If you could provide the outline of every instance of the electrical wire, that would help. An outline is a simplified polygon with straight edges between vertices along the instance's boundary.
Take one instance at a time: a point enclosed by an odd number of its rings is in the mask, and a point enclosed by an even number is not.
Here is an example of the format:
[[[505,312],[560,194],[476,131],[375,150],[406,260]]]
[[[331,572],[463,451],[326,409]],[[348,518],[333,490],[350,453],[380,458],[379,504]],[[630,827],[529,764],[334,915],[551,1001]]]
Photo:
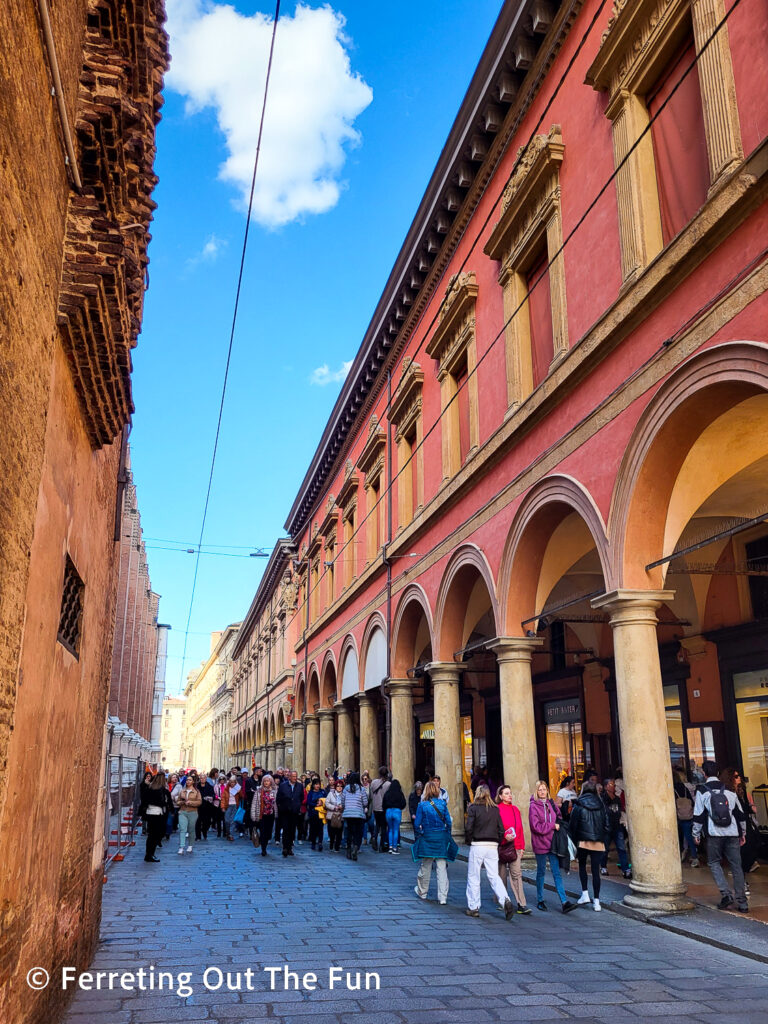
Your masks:
[[[256,150],[239,269],[230,334],[210,469],[197,549],[190,601],[185,631],[180,680],[182,684],[189,632],[194,603],[204,531],[207,518],[220,434],[240,299],[246,254],[264,124],[273,59],[276,33],[280,12],[280,0],[276,0],[275,10],[265,80],[264,93],[259,125]]]
[[[342,554],[374,513],[400,475],[406,471],[422,446],[437,428],[462,389],[466,386],[505,332],[507,327],[526,305],[531,294],[544,278],[552,264],[559,258],[568,244],[636,150],[671,101],[683,82],[696,66],[701,58],[742,0],[735,0],[717,24],[683,72],[680,78],[656,111],[649,119],[648,123],[587,206],[554,255],[550,258],[519,303],[506,320],[485,351],[457,388],[455,393],[441,410],[433,424],[429,427],[404,463],[357,526],[354,532],[340,548],[338,554]],[[309,580],[304,601],[294,614],[290,622],[298,616],[313,591],[319,587],[328,570],[324,568],[314,587],[309,587]],[[661,348],[665,351],[670,342],[669,338]],[[587,31],[587,35],[595,23],[594,18]],[[538,464],[539,458],[533,461],[532,466]],[[503,194],[505,184],[496,203]],[[628,382],[622,380],[621,388]],[[660,350],[652,358],[658,357]]]

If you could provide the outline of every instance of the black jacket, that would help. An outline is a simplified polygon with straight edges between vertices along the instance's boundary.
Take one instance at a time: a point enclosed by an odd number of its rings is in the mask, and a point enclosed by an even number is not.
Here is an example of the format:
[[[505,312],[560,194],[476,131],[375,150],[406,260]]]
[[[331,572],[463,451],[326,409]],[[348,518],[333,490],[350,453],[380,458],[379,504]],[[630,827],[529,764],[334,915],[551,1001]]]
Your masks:
[[[607,812],[610,832],[613,834],[619,830],[621,826],[621,818],[622,810],[621,797],[617,794],[612,797],[605,791],[603,791],[601,798]]]
[[[173,813],[174,809],[170,794],[165,784],[162,788],[154,789],[148,786],[142,800],[138,812],[140,816],[145,816],[148,805],[153,805],[162,808],[166,814]]]
[[[586,793],[574,802],[568,824],[569,833],[575,845],[582,841],[607,842],[610,834],[610,825],[607,810],[601,798],[595,793]]]
[[[475,842],[492,842],[501,843],[504,837],[504,828],[498,807],[472,803],[468,807],[466,826],[466,839],[468,844]]]
[[[382,800],[382,806],[384,810],[393,809],[403,810],[406,806],[406,800],[400,785],[395,779],[390,785]]]
[[[299,814],[301,810],[304,797],[304,786],[298,781],[292,785],[288,779],[284,779],[280,784],[277,791],[276,802],[278,812]]]

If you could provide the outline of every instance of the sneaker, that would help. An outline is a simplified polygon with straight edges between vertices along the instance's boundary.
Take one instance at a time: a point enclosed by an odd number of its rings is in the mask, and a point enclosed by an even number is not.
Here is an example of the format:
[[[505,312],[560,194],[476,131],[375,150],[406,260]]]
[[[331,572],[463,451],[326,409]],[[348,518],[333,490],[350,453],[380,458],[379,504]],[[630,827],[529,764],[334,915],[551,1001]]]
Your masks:
[[[576,904],[566,900],[562,905],[562,913],[566,914],[576,909]]]
[[[738,912],[743,913],[749,913],[749,907],[748,905],[744,905],[742,906],[738,906],[735,908]]]
[[[184,853],[184,848],[180,848],[178,851],[178,855],[183,855]]]
[[[622,874],[625,879],[631,879],[632,875],[631,870],[626,870],[628,871],[623,871]]]
[[[188,853],[192,853],[193,851],[193,847],[190,845],[188,845],[186,851]]]
[[[596,912],[600,912],[601,911],[601,907],[599,899],[595,899],[593,907]]]
[[[417,897],[422,900],[425,901],[427,900],[427,896],[426,894],[422,895],[419,891],[417,887],[414,887],[414,892]]]
[[[531,909],[526,906],[518,906],[516,912],[517,914],[522,915],[531,915],[532,913]]]
[[[752,894],[748,885],[745,885],[745,887],[744,891],[746,896],[748,897]]]
[[[601,868],[600,871],[601,876],[607,876],[608,872],[607,868]]]
[[[730,895],[724,895],[720,901],[717,906],[721,910],[729,908],[734,901],[733,897]]]
[[[447,905],[447,900],[438,900],[438,905],[443,906]]]
[[[589,894],[585,891],[583,891],[582,894],[577,901],[577,905],[585,905],[590,903],[591,901]]]
[[[390,848],[387,852],[393,855],[396,853],[396,852],[394,848]]]
[[[466,916],[477,918],[479,917],[479,910],[474,910],[467,907],[464,912]]]
[[[537,907],[540,911],[544,912],[548,912],[548,907],[544,901],[541,901],[537,902]]]
[[[760,865],[757,861],[749,868],[748,873],[751,873],[756,871],[760,869]]]
[[[700,863],[698,858],[695,858],[691,860],[690,865],[691,868],[698,868],[700,867]]]

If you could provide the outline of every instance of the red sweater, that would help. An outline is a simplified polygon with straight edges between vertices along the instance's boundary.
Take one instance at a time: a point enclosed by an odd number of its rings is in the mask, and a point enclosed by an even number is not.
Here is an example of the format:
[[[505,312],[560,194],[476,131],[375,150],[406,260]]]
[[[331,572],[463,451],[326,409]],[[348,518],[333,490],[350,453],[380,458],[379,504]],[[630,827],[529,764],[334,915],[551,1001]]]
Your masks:
[[[505,831],[510,827],[514,828],[515,832],[514,847],[521,852],[525,847],[525,841],[520,811],[515,805],[509,804],[501,803],[498,805]]]

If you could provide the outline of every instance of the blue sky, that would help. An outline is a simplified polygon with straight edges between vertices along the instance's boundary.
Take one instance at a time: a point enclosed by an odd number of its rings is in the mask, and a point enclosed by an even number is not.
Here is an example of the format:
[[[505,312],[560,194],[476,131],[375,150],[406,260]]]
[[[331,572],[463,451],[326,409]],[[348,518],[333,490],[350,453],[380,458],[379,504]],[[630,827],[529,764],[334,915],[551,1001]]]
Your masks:
[[[502,0],[424,0],[420,3],[339,0],[334,5],[282,3],[262,154],[264,177],[257,196],[258,220],[252,221],[241,302],[204,544],[272,549],[340,388],[337,375],[354,356],[499,11]],[[250,174],[273,4],[239,0],[230,6],[199,0],[170,0],[171,53],[177,55],[166,88],[156,165],[159,178],[143,329],[134,357],[133,463],[153,588],[161,594],[160,619],[171,624],[167,692],[178,692],[195,557],[161,549],[168,540],[193,545],[199,533],[219,404],[245,220],[242,179]],[[263,569],[263,559],[202,556],[183,674],[207,657],[210,631],[244,617]],[[339,16],[346,20],[342,36],[334,30]]]

